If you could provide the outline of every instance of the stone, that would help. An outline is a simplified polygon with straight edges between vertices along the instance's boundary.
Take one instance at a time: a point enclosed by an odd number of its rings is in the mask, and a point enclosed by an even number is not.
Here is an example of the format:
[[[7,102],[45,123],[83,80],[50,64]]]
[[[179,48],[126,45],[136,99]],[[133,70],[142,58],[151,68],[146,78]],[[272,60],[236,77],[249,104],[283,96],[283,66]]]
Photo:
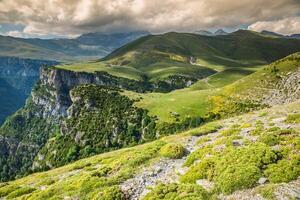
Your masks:
[[[213,189],[214,185],[214,183],[209,181],[206,179],[200,179],[196,181],[196,185],[197,184],[203,187],[205,190],[210,191]]]
[[[263,177],[261,177],[258,181],[259,184],[264,184],[269,180],[267,178]]]

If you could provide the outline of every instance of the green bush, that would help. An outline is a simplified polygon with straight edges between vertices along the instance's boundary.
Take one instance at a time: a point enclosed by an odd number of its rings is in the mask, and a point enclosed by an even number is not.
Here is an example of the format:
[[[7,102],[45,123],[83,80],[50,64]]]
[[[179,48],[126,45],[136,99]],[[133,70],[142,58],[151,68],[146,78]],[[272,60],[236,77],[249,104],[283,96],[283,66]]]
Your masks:
[[[298,114],[289,114],[286,119],[285,122],[287,123],[291,123],[296,124],[300,123],[300,113]]]
[[[167,144],[161,148],[159,153],[160,153],[161,156],[172,159],[177,159],[182,158],[185,154],[185,150],[183,146],[179,144]]]
[[[31,193],[37,189],[30,187],[23,187],[21,188],[20,188],[10,193],[7,197],[7,199],[13,199],[17,197],[19,197],[23,195]]]
[[[273,146],[279,144],[280,140],[280,138],[278,134],[274,133],[271,133],[267,132],[265,133],[264,133],[260,136],[259,141],[266,144],[270,146]]]
[[[269,146],[263,143],[257,143],[238,148],[230,146],[219,153],[215,152],[212,147],[209,147],[198,150],[189,155],[185,164],[187,166],[191,166],[196,159],[201,161],[197,164],[193,165],[180,179],[182,183],[195,183],[199,179],[206,179],[216,182],[216,189],[224,193],[230,193],[240,189],[248,188],[254,186],[255,184],[262,175],[262,171],[269,165],[277,162],[281,157],[278,153],[273,151]],[[207,157],[208,153],[211,157]]]
[[[191,167],[187,173],[180,177],[180,181],[183,183],[196,183],[197,180],[202,179],[212,179],[214,172],[215,161],[212,159],[204,159],[199,163]]]
[[[199,186],[195,184],[179,184],[173,183],[168,185],[162,184],[157,185],[152,191],[145,196],[143,200],[206,200],[210,198],[210,197],[209,193],[200,186]]]
[[[198,128],[190,130],[189,133],[190,135],[195,136],[200,136],[215,132],[222,127],[219,123],[213,122],[206,124]]]
[[[288,182],[292,180],[295,180],[300,174],[300,161],[295,159],[296,160],[289,160],[283,159],[285,160],[281,160],[276,163],[269,165],[267,169],[264,172],[265,174],[268,178],[270,182],[275,183]]]
[[[217,186],[223,193],[228,194],[241,189],[249,188],[255,185],[261,175],[260,169],[257,167],[252,165],[242,164],[241,165],[237,165],[227,166],[227,168],[222,172],[219,175],[216,179]]]
[[[261,197],[263,197],[268,200],[272,200],[275,199],[274,191],[276,190],[276,186],[273,184],[267,184],[269,185],[264,185],[257,188],[257,192],[263,196]]]
[[[112,187],[108,187],[99,192],[93,199],[98,200],[98,199],[105,200],[120,200],[124,199],[122,197],[123,195],[121,189],[117,186],[110,186]]]
[[[0,197],[2,197],[6,196],[12,192],[18,189],[19,188],[13,185],[8,185],[4,187],[1,187],[0,190]]]

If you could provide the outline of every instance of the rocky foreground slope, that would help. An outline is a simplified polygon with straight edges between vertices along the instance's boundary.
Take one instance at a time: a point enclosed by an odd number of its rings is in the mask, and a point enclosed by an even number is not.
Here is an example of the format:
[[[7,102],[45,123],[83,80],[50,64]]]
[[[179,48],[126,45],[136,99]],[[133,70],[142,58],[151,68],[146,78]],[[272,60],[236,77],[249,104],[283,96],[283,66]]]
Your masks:
[[[45,172],[33,174],[18,180],[1,184],[0,191],[0,197],[8,199],[102,199],[108,200],[129,199],[249,199],[295,199],[300,198],[300,183],[298,178],[300,174],[300,142],[299,138],[300,128],[300,101],[297,102],[251,113],[224,120],[216,121],[180,134],[166,137],[150,143],[107,153],[80,160],[69,165]]]

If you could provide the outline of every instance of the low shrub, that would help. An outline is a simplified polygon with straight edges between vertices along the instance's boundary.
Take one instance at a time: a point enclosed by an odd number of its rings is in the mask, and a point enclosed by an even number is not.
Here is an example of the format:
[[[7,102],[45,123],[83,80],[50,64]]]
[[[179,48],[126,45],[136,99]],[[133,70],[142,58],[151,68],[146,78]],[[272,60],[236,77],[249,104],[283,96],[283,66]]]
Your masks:
[[[110,200],[121,200],[123,199],[123,195],[121,189],[117,186],[110,186],[112,187],[108,187],[99,192],[93,199]]]
[[[23,187],[21,188],[20,188],[10,193],[7,197],[7,199],[13,199],[17,197],[19,197],[23,195],[31,193],[37,189],[30,187]]]
[[[296,114],[289,114],[286,119],[285,122],[288,123],[296,124],[300,123],[300,113]]]
[[[239,165],[235,165],[227,166],[227,168],[222,172],[219,175],[216,179],[217,186],[223,193],[228,194],[233,192],[237,190],[253,187],[259,179],[261,175],[260,169],[257,167],[253,165],[243,164]]]
[[[198,128],[190,130],[189,133],[190,135],[195,136],[200,136],[215,132],[221,128],[222,127],[219,123],[215,122],[211,122],[211,123],[206,124]]]
[[[187,173],[180,177],[180,181],[183,183],[196,183],[197,180],[202,179],[212,179],[214,172],[215,161],[212,159],[204,159],[204,160],[197,164],[193,166],[189,169]]]
[[[185,154],[185,150],[183,146],[179,144],[173,144],[169,143],[171,144],[167,144],[163,146],[160,150],[160,152],[159,152],[161,156],[172,159],[177,159],[182,158]]]
[[[275,199],[274,191],[276,190],[276,186],[273,184],[267,184],[269,185],[265,185],[258,187],[256,191],[263,197],[268,200],[272,200]]]
[[[260,136],[259,141],[266,144],[270,146],[273,146],[279,144],[280,140],[280,138],[278,134],[276,133],[271,133],[267,132],[265,133],[264,133]]]
[[[264,172],[265,174],[268,178],[270,182],[275,183],[288,182],[292,180],[295,180],[300,174],[300,161],[295,159],[296,160],[290,160],[284,159],[279,161],[276,163],[269,165],[267,169]]]
[[[18,187],[13,185],[6,185],[5,187],[1,187],[0,190],[0,197],[2,197],[6,196],[12,192],[18,189]]]
[[[220,153],[215,152],[212,147],[198,150],[189,155],[185,165],[187,166],[191,166],[187,172],[180,178],[181,182],[186,183],[195,183],[199,179],[207,179],[215,182],[217,190],[227,194],[235,191],[241,189],[249,188],[255,185],[268,165],[275,163],[281,158],[278,152],[273,151],[269,146],[263,143],[258,143],[238,148],[231,146],[227,147]],[[199,163],[192,165],[196,160],[200,160]]]
[[[200,186],[199,186],[195,184],[179,184],[173,183],[168,185],[162,184],[157,185],[156,187],[152,189],[152,191],[145,196],[143,200],[206,200],[210,198],[210,197],[209,193]]]

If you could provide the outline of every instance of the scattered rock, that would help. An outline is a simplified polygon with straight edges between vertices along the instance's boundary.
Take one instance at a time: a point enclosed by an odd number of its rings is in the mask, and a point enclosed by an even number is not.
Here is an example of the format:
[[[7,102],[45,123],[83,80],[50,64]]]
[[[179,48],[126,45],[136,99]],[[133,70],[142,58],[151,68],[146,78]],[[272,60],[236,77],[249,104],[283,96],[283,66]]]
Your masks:
[[[261,177],[258,181],[259,184],[264,184],[269,180],[267,178],[263,177]]]
[[[206,179],[200,179],[196,181],[196,183],[204,188],[205,190],[210,191],[214,188],[214,183],[209,181]]]

